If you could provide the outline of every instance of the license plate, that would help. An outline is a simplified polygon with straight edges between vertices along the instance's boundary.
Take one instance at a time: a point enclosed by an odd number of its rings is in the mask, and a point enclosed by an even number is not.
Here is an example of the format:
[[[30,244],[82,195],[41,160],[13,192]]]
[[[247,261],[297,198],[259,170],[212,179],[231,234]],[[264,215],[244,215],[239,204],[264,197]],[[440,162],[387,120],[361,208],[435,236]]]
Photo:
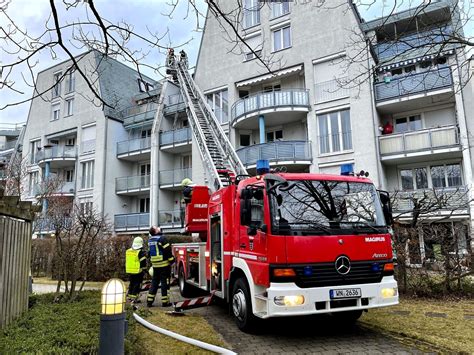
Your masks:
[[[342,289],[330,290],[330,298],[332,299],[345,298],[360,298],[361,296],[361,289],[359,288],[350,288],[346,289]]]

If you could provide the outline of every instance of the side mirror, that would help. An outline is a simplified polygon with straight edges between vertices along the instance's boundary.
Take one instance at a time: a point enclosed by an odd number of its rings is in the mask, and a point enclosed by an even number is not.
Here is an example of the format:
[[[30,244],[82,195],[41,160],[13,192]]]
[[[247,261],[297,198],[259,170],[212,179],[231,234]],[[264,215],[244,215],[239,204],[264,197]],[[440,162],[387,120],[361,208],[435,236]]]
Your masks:
[[[390,196],[388,192],[386,191],[378,190],[382,206],[384,217],[387,224],[388,225],[392,225],[393,223],[392,206],[391,208]]]
[[[266,233],[268,228],[267,229],[267,225],[266,224],[262,224],[259,229],[260,229],[261,232]]]

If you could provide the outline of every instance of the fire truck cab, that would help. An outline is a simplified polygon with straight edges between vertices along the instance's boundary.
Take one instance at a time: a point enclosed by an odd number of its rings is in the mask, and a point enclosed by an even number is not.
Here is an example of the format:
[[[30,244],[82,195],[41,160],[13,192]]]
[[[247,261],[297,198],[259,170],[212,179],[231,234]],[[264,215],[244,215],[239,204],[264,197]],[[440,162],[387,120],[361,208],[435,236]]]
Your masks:
[[[388,194],[376,190],[370,179],[354,176],[282,173],[278,174],[269,173],[239,180],[210,194],[206,187],[198,187],[186,207],[186,216],[199,216],[195,224],[189,217],[185,228],[199,236],[204,242],[173,245],[173,250],[177,261],[173,272],[178,276],[180,292],[184,297],[192,297],[197,291],[210,292],[228,302],[238,327],[244,331],[252,331],[259,319],[274,317],[331,313],[347,322],[355,322],[364,310],[398,304],[398,289],[393,274],[391,235],[386,221],[391,220]]]

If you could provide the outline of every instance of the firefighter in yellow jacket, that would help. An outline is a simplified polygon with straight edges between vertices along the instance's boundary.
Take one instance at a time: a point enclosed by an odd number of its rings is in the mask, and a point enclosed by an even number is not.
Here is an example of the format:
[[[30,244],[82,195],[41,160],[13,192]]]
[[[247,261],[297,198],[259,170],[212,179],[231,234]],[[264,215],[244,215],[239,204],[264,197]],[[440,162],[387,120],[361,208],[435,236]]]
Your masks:
[[[138,303],[140,302],[138,298],[140,293],[141,285],[147,266],[146,253],[143,249],[143,239],[140,237],[135,237],[133,241],[132,247],[126,251],[126,272],[129,276],[130,282],[128,292],[128,298],[134,303]]]
[[[160,228],[152,225],[149,232],[150,236],[148,243],[150,260],[153,268],[153,273],[152,284],[147,297],[147,304],[150,308],[153,304],[159,285],[161,285],[161,296],[162,306],[165,307],[171,306],[170,300],[168,295],[169,281],[171,270],[171,266],[174,262],[174,257],[173,257],[170,244],[162,234]]]

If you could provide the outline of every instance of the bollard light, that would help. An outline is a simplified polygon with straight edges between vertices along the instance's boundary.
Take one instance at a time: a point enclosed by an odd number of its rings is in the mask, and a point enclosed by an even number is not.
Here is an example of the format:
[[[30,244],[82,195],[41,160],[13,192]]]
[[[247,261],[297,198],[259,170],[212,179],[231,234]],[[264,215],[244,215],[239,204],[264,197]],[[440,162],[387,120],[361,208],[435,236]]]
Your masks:
[[[124,339],[126,326],[125,313],[125,302],[126,298],[125,290],[125,286],[122,280],[118,279],[111,279],[105,283],[102,289],[101,296],[100,334],[99,345],[99,354],[124,354]]]
[[[126,298],[125,290],[125,286],[122,280],[118,279],[111,279],[105,283],[102,289],[101,298],[102,314],[109,315],[120,314],[124,312],[124,306]]]

